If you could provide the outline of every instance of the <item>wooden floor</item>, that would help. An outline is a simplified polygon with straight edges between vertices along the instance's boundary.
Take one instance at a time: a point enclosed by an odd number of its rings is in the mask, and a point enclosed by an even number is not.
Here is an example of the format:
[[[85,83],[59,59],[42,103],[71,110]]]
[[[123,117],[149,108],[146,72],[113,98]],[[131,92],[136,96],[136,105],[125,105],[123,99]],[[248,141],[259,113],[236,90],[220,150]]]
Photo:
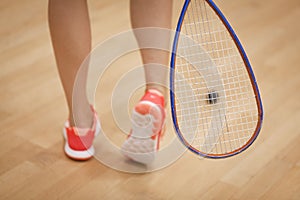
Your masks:
[[[300,64],[300,24],[300,0],[248,0],[238,1],[234,0],[216,1],[228,17],[244,45],[252,64],[261,90],[265,111],[265,118],[261,134],[253,146],[243,154],[229,159],[219,160],[199,159],[190,153],[186,153],[176,162],[167,168],[151,173],[133,174],[116,171],[93,159],[87,162],[75,162],[67,159],[63,153],[63,142],[61,128],[67,115],[67,111],[61,85],[58,78],[47,25],[47,0],[25,0],[19,1],[1,0],[0,7],[0,115],[0,199],[205,199],[233,199],[237,200],[270,199],[300,199]],[[95,45],[112,35],[130,29],[128,6],[128,0],[89,0],[93,29],[93,44]],[[106,116],[110,115],[108,110],[99,110],[104,128],[113,133],[116,129],[115,124]],[[174,0],[174,20],[177,16],[182,1]],[[129,63],[135,64],[141,62],[134,56],[129,58]]]

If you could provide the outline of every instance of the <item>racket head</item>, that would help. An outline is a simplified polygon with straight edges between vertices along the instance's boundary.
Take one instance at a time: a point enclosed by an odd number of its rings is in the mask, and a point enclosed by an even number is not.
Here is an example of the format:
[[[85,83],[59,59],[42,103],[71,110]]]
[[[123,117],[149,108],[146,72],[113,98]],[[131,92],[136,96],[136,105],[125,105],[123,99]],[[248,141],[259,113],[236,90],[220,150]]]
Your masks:
[[[263,109],[259,91],[252,68],[245,52],[237,36],[227,20],[220,10],[212,0],[186,0],[182,9],[178,22],[172,50],[170,77],[170,98],[173,123],[177,134],[182,143],[191,151],[201,156],[211,158],[225,158],[238,154],[248,148],[256,139],[261,129],[263,118]]]

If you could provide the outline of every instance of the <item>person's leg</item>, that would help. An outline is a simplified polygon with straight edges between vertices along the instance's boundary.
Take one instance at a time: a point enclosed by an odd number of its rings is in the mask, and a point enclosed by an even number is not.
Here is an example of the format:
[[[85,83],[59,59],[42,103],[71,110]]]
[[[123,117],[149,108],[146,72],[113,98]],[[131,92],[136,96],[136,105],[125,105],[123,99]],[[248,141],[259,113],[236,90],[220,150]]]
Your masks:
[[[130,8],[132,28],[134,29],[141,28],[160,28],[169,29],[171,28],[172,10],[172,0],[130,0]],[[159,90],[165,97],[167,89],[166,87],[167,74],[168,70],[164,67],[167,67],[169,63],[169,52],[158,49],[142,49],[140,50],[144,66],[146,81],[146,89],[154,89]],[[156,44],[160,43],[161,48],[168,49],[170,36],[168,31],[153,31],[149,30],[151,33],[150,39],[148,34],[143,34],[142,30],[139,35],[139,31],[135,35],[137,40],[139,44],[143,44],[146,40]]]
[[[92,157],[94,153],[93,140],[100,130],[100,124],[96,114],[91,108],[86,95],[87,66],[80,68],[85,58],[87,57],[91,50],[91,36],[90,23],[88,13],[88,9],[86,0],[49,0],[48,15],[50,32],[57,65],[59,73],[64,90],[69,110],[69,120],[65,123],[64,130],[64,136],[66,140],[64,150],[67,156],[76,160],[86,160]],[[80,70],[80,76],[77,75]]]
[[[134,30],[135,36],[140,47],[140,50],[144,67],[146,82],[146,90],[144,95],[132,111],[132,129],[130,135],[122,145],[122,153],[127,157],[137,162],[148,164],[154,161],[156,152],[159,147],[160,140],[163,130],[165,119],[165,103],[164,99],[167,90],[166,86],[167,82],[167,68],[169,60],[168,46],[169,47],[170,32],[165,29],[170,29],[171,23],[172,0],[130,0],[130,6],[132,27]],[[148,44],[152,47],[158,45],[158,48],[149,48]],[[159,28],[164,28],[164,31],[160,31]]]
[[[91,36],[90,23],[88,13],[88,9],[86,0],[49,0],[48,10],[49,20],[49,25],[51,36],[53,46],[58,69],[61,80],[64,90],[69,110],[69,115],[70,125],[74,127],[74,113],[73,108],[76,107],[76,112],[81,114],[76,116],[76,126],[84,128],[91,127],[93,122],[93,112],[92,112],[88,101],[86,97],[85,80],[82,81],[81,91],[78,92],[82,94],[80,100],[73,102],[73,95],[74,83],[76,76],[81,64],[85,58],[91,51]],[[75,103],[75,106],[71,105]]]

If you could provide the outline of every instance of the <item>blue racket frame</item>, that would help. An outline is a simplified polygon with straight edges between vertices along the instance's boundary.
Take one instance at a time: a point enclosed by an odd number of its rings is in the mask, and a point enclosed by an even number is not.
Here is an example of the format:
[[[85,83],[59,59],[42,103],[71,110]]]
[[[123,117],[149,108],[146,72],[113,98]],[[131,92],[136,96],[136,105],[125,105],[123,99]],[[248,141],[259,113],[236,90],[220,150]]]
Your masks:
[[[212,158],[214,159],[231,157],[240,153],[247,149],[256,139],[261,129],[263,120],[263,108],[260,94],[256,80],[251,66],[248,58],[242,45],[230,24],[221,11],[217,6],[212,0],[205,0],[208,4],[215,12],[223,23],[227,29],[235,43],[236,47],[237,47],[247,69],[252,85],[256,98],[258,109],[258,118],[259,118],[254,134],[246,144],[240,148],[230,153],[217,155],[211,154],[205,154],[192,147],[184,138],[179,127],[177,119],[176,110],[175,99],[174,82],[176,54],[180,35],[181,29],[186,12],[189,5],[192,0],[185,0],[178,22],[174,38],[172,50],[172,54],[170,64],[171,69],[170,70],[170,97],[172,117],[174,127],[177,134],[182,143],[192,152],[203,157]]]

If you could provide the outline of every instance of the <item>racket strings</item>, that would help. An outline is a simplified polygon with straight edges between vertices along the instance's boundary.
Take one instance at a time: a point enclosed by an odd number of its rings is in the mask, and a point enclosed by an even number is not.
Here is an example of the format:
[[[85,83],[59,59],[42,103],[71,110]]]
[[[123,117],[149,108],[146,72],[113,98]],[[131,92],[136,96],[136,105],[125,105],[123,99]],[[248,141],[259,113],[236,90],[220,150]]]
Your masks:
[[[176,107],[179,126],[184,136],[193,147],[202,152],[209,154],[225,154],[233,151],[244,145],[252,135],[257,123],[257,110],[254,93],[252,87],[245,65],[233,40],[226,28],[215,13],[204,0],[192,0],[185,15],[183,23],[177,51],[175,81]],[[216,95],[213,100],[210,96]]]

